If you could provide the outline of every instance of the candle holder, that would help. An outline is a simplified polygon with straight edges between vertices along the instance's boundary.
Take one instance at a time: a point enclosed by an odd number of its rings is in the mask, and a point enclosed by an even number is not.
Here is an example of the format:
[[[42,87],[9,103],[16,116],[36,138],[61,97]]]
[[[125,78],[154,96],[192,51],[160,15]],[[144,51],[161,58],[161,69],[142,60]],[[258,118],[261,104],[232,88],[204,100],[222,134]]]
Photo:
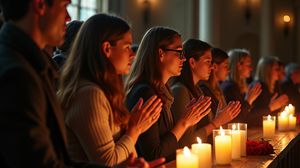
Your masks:
[[[289,119],[288,112],[286,111],[282,111],[284,112],[278,113],[278,130],[281,131],[288,131],[289,129]]]
[[[198,156],[192,152],[190,151],[188,147],[184,147],[183,149],[177,149],[176,152],[176,168],[199,168],[198,160]]]
[[[221,129],[214,129],[213,132],[213,136],[215,155],[216,164],[219,165],[229,165],[232,159],[232,151],[231,130],[229,129],[222,129],[222,127],[219,128]]]
[[[233,129],[233,125],[235,125],[237,131],[238,129],[240,132],[240,137],[241,135],[240,141],[240,145],[241,145],[240,149],[241,149],[240,155],[243,156],[247,156],[246,148],[247,136],[247,124],[245,123],[229,123],[228,125],[228,129],[232,129],[231,130]],[[234,142],[233,143],[234,145]]]
[[[263,138],[267,139],[268,138],[272,138],[275,134],[276,117],[275,116],[271,116],[270,115],[266,116],[263,116]]]

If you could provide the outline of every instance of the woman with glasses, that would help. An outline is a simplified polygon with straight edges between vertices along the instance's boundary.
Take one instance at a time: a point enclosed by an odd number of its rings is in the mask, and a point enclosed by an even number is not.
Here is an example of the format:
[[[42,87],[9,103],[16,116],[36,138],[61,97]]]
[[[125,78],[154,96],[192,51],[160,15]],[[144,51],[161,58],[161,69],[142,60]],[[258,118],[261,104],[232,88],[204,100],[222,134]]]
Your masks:
[[[171,86],[174,96],[174,102],[172,105],[172,111],[175,121],[179,120],[185,107],[192,99],[196,98],[196,99],[204,95],[202,91],[198,86],[199,81],[204,80],[208,80],[210,75],[212,66],[211,65],[212,58],[211,53],[211,46],[205,42],[195,39],[189,39],[183,44],[183,48],[187,61],[184,62],[182,72],[180,76],[174,77],[171,81],[172,86]],[[188,129],[180,140],[180,147],[188,146],[196,142],[196,137],[200,137],[202,141],[206,142],[208,137],[212,132],[212,130],[216,128],[235,117],[239,112],[240,107],[239,102],[232,102],[218,117],[214,118],[215,115],[211,112],[206,116],[199,122],[194,126]]]
[[[180,34],[170,28],[160,27],[154,27],[146,32],[140,44],[133,67],[127,79],[126,83],[127,103],[130,110],[141,97],[145,100],[154,95],[157,95],[163,101],[163,108],[160,116],[156,123],[140,136],[136,146],[138,154],[146,158],[146,160],[152,160],[163,156],[170,160],[175,159],[178,142],[186,130],[202,119],[209,111],[210,99],[206,97],[195,99],[189,102],[183,112],[183,114],[176,122],[174,119],[171,110],[171,106],[174,99],[167,83],[171,77],[180,75],[185,58],[182,49],[182,43]]]
[[[284,95],[280,95],[280,89],[277,87],[276,89],[276,83],[279,79],[279,68],[278,59],[275,57],[262,57],[259,61],[256,69],[255,80],[252,84],[253,85],[260,83],[262,90],[262,92],[258,97],[253,103],[253,108],[251,114],[248,118],[248,122],[250,123],[250,126],[261,126],[262,124],[262,116],[278,112],[278,110],[288,103],[288,99],[287,95],[283,94]]]
[[[67,130],[68,140],[68,149],[72,159],[76,160],[96,162],[102,165],[113,166],[120,163],[128,158],[131,153],[135,153],[135,144],[139,136],[156,122],[159,117],[162,106],[161,100],[154,95],[147,99],[137,101],[130,114],[124,103],[124,96],[123,85],[121,75],[128,73],[135,55],[131,49],[132,39],[131,30],[127,22],[120,18],[115,16],[103,14],[96,14],[88,19],[82,26],[75,40],[70,54],[63,69],[58,96],[65,113],[65,122]]]
[[[228,80],[224,81],[221,85],[225,98],[227,102],[232,101],[240,101],[242,106],[240,114],[237,116],[236,121],[239,122],[248,122],[247,118],[250,114],[250,110],[255,100],[261,93],[261,85],[258,83],[252,86],[253,87],[248,87],[248,84],[246,83],[246,79],[249,78],[253,69],[251,65],[252,63],[252,59],[249,51],[244,49],[233,49],[228,52],[229,58],[229,65],[230,71],[229,75]]]

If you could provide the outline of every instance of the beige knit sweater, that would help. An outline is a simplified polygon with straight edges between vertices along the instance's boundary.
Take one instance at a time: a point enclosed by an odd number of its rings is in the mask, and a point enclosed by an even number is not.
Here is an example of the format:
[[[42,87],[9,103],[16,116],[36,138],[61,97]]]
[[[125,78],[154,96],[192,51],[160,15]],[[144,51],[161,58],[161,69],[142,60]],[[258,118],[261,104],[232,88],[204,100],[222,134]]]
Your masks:
[[[70,107],[65,114],[65,121],[67,129],[68,143],[68,148],[71,158],[75,160],[96,162],[103,165],[112,166],[124,161],[128,157],[130,153],[135,152],[134,143],[130,136],[122,135],[119,125],[115,125],[113,114],[110,104],[101,88],[92,82],[82,81],[80,85],[81,86],[72,102]]]

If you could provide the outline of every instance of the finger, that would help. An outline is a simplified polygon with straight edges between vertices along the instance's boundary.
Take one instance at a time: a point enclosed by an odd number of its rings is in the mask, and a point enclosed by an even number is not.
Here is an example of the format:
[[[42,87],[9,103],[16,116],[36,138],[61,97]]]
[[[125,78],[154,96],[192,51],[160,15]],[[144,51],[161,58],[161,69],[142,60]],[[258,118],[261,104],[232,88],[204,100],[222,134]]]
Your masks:
[[[187,104],[186,108],[188,108],[196,102],[196,99],[194,98]]]
[[[200,100],[200,98],[194,105],[194,107],[198,109],[204,106],[206,106],[206,105],[211,103],[210,99],[211,101],[211,98],[210,97],[206,97],[206,98]]]
[[[211,112],[211,108],[209,108],[202,113],[199,115],[204,117]]]
[[[146,111],[146,114],[150,115],[156,111],[154,110],[160,107],[162,107],[163,103],[162,104],[161,99],[157,98],[159,99],[156,99],[147,109],[143,109]]]
[[[135,105],[132,110],[132,112],[134,112],[140,110],[142,106],[143,102],[143,98],[140,98],[139,100]]]
[[[271,99],[271,101],[274,101],[278,95],[277,91],[276,94],[275,92]]]
[[[153,168],[158,166],[165,162],[165,158],[161,158],[157,159],[153,161],[149,162],[149,164],[150,168]]]
[[[143,108],[146,112],[147,110],[151,105],[157,98],[157,96],[155,95],[151,97],[144,103]]]

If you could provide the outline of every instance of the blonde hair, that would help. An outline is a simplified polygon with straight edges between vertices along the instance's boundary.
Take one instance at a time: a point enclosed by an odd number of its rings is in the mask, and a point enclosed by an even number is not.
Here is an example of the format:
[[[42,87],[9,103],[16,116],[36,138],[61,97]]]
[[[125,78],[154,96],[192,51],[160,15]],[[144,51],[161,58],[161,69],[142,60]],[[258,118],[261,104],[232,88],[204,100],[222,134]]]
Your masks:
[[[277,81],[272,80],[272,69],[274,65],[278,64],[278,58],[268,56],[270,57],[264,57],[260,58],[260,59],[257,65],[255,77],[255,80],[257,80],[264,83],[268,88],[268,90],[272,93],[273,93],[275,86],[275,82]]]
[[[247,92],[247,86],[246,79],[242,79],[239,71],[237,65],[245,60],[246,57],[251,57],[250,53],[248,50],[244,49],[233,49],[228,52],[229,59],[229,63],[230,73],[228,79],[236,83],[238,86],[241,92],[243,93]]]

